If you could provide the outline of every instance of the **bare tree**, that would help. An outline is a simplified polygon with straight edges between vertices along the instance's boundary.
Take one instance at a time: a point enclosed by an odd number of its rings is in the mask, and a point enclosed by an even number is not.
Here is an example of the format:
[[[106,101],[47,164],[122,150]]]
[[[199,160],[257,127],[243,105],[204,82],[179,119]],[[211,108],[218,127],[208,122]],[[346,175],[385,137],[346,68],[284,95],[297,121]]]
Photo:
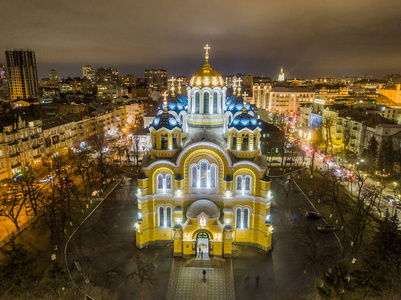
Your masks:
[[[295,234],[295,243],[299,246],[299,250],[302,254],[304,266],[312,271],[315,278],[315,284],[317,281],[324,271],[328,268],[335,258],[334,256],[335,250],[326,244],[323,238],[323,233],[318,231],[315,227],[305,224],[307,225],[301,225],[296,227]]]
[[[332,148],[333,143],[332,142],[332,129],[335,124],[335,121],[331,118],[325,118],[322,123],[323,134],[325,143],[325,153],[328,154],[328,147]]]
[[[24,198],[20,188],[18,185],[11,183],[10,185],[9,193],[1,196],[0,201],[0,215],[5,217],[12,221],[18,231],[19,227],[20,229],[18,222],[24,207],[25,207],[25,198]]]
[[[133,279],[138,286],[139,284],[141,299],[147,299],[146,288],[152,286],[157,285],[158,281],[155,272],[155,268],[153,264],[142,256],[139,252],[134,252],[133,259],[134,266],[134,270],[127,275],[127,279]]]

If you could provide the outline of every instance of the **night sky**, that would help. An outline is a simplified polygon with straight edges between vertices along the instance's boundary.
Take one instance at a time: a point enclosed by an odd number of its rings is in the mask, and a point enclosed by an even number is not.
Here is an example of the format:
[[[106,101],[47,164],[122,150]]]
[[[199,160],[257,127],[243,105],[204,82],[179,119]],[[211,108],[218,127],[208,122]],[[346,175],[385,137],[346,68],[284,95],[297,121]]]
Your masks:
[[[142,77],[146,68],[163,68],[168,70],[169,76],[190,75],[202,66],[204,59],[203,47],[207,43],[211,46],[210,59],[211,66],[222,74],[251,73],[256,76],[262,75],[276,78],[282,65],[287,77],[301,77],[305,78],[371,74],[377,77],[393,73],[401,73],[401,0],[325,0],[237,1],[201,0],[173,1],[99,0],[95,1],[77,0],[60,1],[48,0],[0,0],[2,23],[0,43],[0,63],[5,63],[4,50],[29,48],[35,51],[40,78],[52,68],[56,69],[61,77],[82,76],[81,66],[89,64],[95,67],[115,67],[123,74],[132,74]]]

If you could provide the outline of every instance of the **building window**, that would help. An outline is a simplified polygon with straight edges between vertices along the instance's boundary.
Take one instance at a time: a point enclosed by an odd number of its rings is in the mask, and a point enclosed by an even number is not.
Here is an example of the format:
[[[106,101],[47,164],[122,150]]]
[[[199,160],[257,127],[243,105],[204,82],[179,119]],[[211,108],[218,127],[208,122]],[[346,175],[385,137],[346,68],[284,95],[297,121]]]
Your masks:
[[[216,186],[216,168],[213,164],[213,166],[211,166],[210,177],[211,178],[210,185],[211,188],[215,188]]]
[[[250,212],[248,208],[237,208],[236,211],[236,224],[235,228],[238,229],[248,229],[249,227],[249,216]]]
[[[171,219],[171,208],[169,207],[167,207],[166,211],[167,223],[167,227],[171,227],[172,224]]]
[[[239,228],[237,229],[241,228],[241,222],[242,224],[241,219],[242,213],[240,208],[237,208],[236,213],[236,228]]]
[[[243,218],[243,228],[248,228],[249,212],[250,211],[246,208],[244,209]]]
[[[238,175],[236,178],[236,193],[241,194],[251,194],[252,188],[252,178],[250,175],[246,175],[244,178],[242,175]]]
[[[162,206],[158,208],[158,227],[164,227],[162,228],[172,227],[172,208],[170,207],[164,207]]]
[[[156,178],[157,178],[156,187],[156,192],[159,193],[171,193],[172,189],[172,178],[171,174],[168,174],[164,176],[162,174],[158,174]]]
[[[162,134],[161,137],[161,149],[163,150],[167,150],[168,148],[168,138],[167,134]]]
[[[205,114],[209,114],[209,93],[207,92],[206,91],[203,95],[203,103],[204,108],[203,113]]]
[[[192,167],[192,187],[195,188],[197,187],[197,166],[195,165],[193,166]]]
[[[214,92],[213,97],[213,112],[211,113],[216,114],[218,113],[218,93],[216,92]]]
[[[249,135],[247,134],[243,134],[242,137],[242,145],[241,150],[248,150],[249,144]]]
[[[205,189],[216,188],[217,184],[217,174],[218,170],[216,164],[210,164],[207,160],[203,160],[196,164],[192,165],[190,171],[191,169],[191,186],[194,188],[200,189],[198,188]]]
[[[202,162],[200,166],[200,177],[201,185],[200,183],[201,188],[206,188],[207,186],[207,164],[206,162]]]
[[[163,227],[164,225],[164,209],[163,207],[159,207],[159,227]]]
[[[199,113],[200,103],[200,94],[201,93],[197,92],[195,94],[195,113]]]

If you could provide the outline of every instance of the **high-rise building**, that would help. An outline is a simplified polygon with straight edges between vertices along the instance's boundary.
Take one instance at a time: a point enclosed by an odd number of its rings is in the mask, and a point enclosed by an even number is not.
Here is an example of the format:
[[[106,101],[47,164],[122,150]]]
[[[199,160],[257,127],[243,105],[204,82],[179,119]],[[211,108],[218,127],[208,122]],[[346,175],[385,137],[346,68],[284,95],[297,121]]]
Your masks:
[[[56,70],[52,69],[51,71],[50,69],[49,75],[49,79],[52,81],[58,81],[58,74]]]
[[[84,78],[86,77],[88,79],[93,82],[95,81],[95,74],[94,69],[89,65],[87,65],[82,67],[82,73]]]
[[[38,83],[36,61],[35,56],[35,52],[31,50],[15,50],[11,51],[5,51],[8,70],[9,84],[10,95],[12,100],[20,98],[32,98],[38,96]]]
[[[152,88],[156,89],[165,90],[167,89],[167,70],[159,69],[151,69],[149,70],[145,70],[146,86]]]

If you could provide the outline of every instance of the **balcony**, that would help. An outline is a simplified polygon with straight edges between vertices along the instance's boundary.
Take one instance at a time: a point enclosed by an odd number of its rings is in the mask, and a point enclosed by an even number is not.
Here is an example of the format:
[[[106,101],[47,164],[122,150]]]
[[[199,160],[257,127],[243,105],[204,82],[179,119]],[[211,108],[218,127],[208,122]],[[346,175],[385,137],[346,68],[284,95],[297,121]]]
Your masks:
[[[11,146],[14,145],[18,144],[18,141],[16,140],[11,141],[7,142],[7,145]]]
[[[11,167],[12,169],[17,168],[21,166],[21,163],[19,162],[13,165],[12,163]]]
[[[35,144],[37,145],[33,145],[32,148],[32,149],[36,149],[40,147],[40,144]]]
[[[10,154],[9,155],[10,158],[13,158],[18,156],[19,154],[17,151],[16,153]]]

